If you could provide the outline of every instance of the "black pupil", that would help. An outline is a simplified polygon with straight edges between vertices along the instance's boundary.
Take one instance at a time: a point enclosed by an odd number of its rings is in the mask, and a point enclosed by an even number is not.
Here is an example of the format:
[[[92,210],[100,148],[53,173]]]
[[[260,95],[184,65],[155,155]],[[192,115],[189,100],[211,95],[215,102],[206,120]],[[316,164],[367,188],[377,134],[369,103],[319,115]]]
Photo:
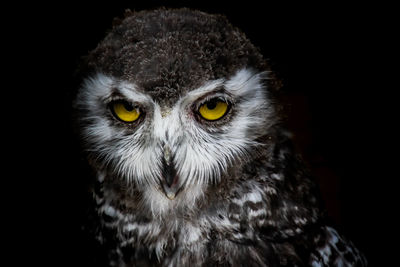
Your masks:
[[[215,109],[215,108],[217,105],[218,100],[212,100],[206,103],[208,109]]]
[[[133,111],[134,107],[128,103],[127,102],[123,102],[124,108],[128,111],[130,112]]]

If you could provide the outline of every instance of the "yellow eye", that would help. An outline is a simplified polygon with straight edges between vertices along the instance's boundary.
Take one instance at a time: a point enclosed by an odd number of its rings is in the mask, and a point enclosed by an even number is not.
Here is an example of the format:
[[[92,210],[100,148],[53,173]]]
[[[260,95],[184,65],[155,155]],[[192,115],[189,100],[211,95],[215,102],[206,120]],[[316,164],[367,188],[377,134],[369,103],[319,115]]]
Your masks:
[[[210,121],[214,121],[219,119],[221,118],[227,113],[228,109],[228,103],[218,99],[212,99],[206,103],[201,106],[200,105],[199,111],[200,115],[205,119]]]
[[[136,121],[140,116],[140,112],[139,108],[133,106],[127,102],[125,101],[116,101],[111,104],[111,109],[115,117],[116,117],[120,120],[127,123]]]

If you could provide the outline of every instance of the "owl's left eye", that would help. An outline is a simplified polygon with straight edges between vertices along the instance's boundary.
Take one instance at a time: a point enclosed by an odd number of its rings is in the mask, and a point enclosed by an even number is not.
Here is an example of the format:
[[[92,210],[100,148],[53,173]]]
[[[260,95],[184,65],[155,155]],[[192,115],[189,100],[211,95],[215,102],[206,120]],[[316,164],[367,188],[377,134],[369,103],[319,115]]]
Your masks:
[[[214,98],[201,105],[198,111],[202,118],[203,118],[209,121],[213,121],[217,120],[221,118],[227,113],[229,108],[229,104],[226,102],[218,98]]]
[[[119,100],[121,101],[115,101],[110,104],[110,108],[114,116],[118,119],[124,122],[129,123],[133,122],[139,119],[141,112],[139,108],[134,106],[126,101]]]

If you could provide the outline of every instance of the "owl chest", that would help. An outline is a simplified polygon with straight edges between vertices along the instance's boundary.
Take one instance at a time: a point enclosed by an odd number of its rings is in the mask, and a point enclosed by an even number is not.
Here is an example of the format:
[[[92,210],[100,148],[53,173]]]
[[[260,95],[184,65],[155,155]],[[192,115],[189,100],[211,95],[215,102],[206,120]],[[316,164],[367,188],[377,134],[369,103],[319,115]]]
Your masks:
[[[113,247],[110,253],[118,255],[125,263],[135,263],[145,259],[149,259],[153,262],[172,262],[181,261],[187,258],[196,257],[202,257],[207,249],[208,237],[207,239],[208,228],[179,219],[169,218],[165,220],[156,220],[146,221],[133,218],[131,214],[126,216],[120,216],[120,220],[110,220],[110,218],[102,218],[101,221],[103,228],[101,232],[103,241],[107,247]]]
[[[142,202],[132,198],[126,198],[127,194],[116,194],[115,187],[111,190],[101,190],[101,194],[95,193],[100,225],[99,238],[115,254],[126,262],[137,262],[142,259],[151,259],[155,262],[174,262],[173,266],[178,265],[185,266],[184,262],[190,262],[194,259],[199,262],[205,262],[209,258],[215,258],[215,254],[227,255],[239,252],[242,243],[245,243],[254,236],[249,225],[250,220],[254,223],[263,221],[266,215],[261,202],[262,198],[259,191],[247,190],[228,199],[220,199],[220,201],[206,201],[207,205],[199,206],[195,209],[177,207],[160,217],[152,215],[151,209]]]
[[[161,262],[184,266],[194,260],[200,263],[207,262],[210,258],[215,259],[216,254],[227,255],[241,251],[242,243],[247,241],[249,237],[240,222],[236,220],[231,216],[224,215],[230,211],[219,210],[214,214],[199,214],[196,220],[176,216],[172,214],[168,217],[147,220],[132,213],[126,214],[113,208],[105,206],[98,210],[103,212],[101,223],[106,228],[101,231],[108,238],[107,242],[111,242],[111,245],[126,262],[136,262],[143,259],[150,259],[157,263]]]

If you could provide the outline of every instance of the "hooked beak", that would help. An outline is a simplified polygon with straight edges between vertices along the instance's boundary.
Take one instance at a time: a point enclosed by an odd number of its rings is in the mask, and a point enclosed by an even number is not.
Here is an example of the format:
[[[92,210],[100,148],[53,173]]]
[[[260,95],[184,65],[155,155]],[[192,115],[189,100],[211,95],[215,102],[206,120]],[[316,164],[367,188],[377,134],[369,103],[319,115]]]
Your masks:
[[[173,162],[173,156],[170,149],[168,145],[164,145],[163,147],[162,168],[162,185],[165,195],[171,200],[175,199],[176,195],[178,194],[180,189],[179,184],[179,178]]]

